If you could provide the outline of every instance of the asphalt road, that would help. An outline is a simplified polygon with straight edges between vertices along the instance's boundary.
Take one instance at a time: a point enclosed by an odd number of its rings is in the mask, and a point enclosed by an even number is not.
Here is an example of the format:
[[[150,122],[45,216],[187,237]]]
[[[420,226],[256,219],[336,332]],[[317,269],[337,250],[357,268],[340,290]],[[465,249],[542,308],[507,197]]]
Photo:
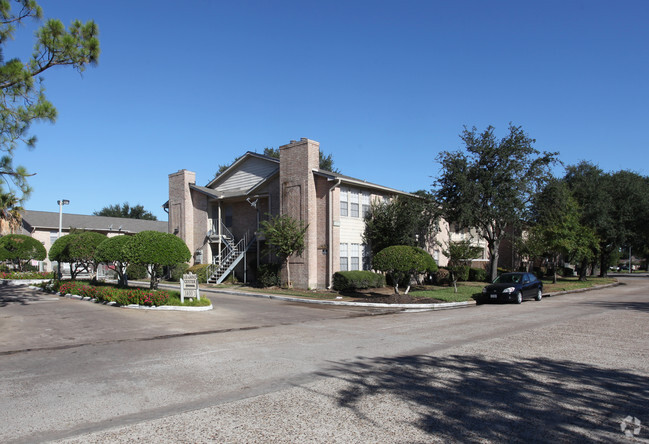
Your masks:
[[[49,296],[29,290],[0,288],[0,442],[564,442],[630,442],[623,429],[637,441],[649,442],[649,279],[623,278],[624,286],[509,305],[488,305],[436,312],[392,313],[344,307],[326,307],[223,295],[213,297],[215,311],[199,313],[135,311]]]

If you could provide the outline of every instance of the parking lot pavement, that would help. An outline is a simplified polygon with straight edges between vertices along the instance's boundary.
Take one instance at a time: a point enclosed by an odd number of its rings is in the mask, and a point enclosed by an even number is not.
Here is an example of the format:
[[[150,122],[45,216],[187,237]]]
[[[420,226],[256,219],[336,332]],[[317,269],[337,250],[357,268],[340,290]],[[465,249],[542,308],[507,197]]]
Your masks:
[[[0,286],[0,355],[30,349],[51,349],[71,347],[87,344],[95,344],[195,334],[206,334],[214,332],[246,329],[312,321],[322,319],[332,319],[380,314],[386,310],[350,307],[306,306],[301,304],[223,294],[208,294],[215,309],[201,312],[159,311],[136,310],[105,305],[100,303],[64,298],[24,286]]]

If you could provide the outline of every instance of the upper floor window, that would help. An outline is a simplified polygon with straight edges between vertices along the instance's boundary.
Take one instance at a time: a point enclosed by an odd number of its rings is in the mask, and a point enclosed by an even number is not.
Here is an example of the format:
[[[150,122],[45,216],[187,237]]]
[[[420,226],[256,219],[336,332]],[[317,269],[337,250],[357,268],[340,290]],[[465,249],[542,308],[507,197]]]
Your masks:
[[[343,187],[341,188],[340,189],[340,215],[343,216],[348,216],[348,189]]]
[[[370,210],[370,193],[368,192],[362,192],[361,197],[362,212],[361,215],[364,219],[367,216]]]
[[[359,216],[359,192],[356,190],[351,190],[350,193],[350,207],[351,211],[350,212],[350,216],[353,217],[358,218]]]

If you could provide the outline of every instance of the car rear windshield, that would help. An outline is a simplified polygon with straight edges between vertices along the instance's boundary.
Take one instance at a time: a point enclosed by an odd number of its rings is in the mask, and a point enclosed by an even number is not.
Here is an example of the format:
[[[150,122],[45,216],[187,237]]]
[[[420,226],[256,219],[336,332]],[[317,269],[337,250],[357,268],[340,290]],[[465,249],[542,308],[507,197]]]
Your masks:
[[[505,274],[498,276],[494,282],[495,283],[518,283],[522,280],[522,275],[516,274]]]

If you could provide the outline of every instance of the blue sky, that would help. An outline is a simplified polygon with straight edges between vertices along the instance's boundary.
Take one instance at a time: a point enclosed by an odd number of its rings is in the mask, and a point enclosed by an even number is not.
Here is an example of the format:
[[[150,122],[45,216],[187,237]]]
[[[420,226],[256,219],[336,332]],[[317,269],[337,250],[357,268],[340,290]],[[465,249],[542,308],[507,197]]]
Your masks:
[[[199,186],[210,182],[218,168],[248,150],[261,152],[265,146],[278,147],[303,136],[320,142],[321,151],[333,155],[335,166],[344,174],[406,191],[429,189],[439,171],[438,152],[463,148],[458,136],[465,125],[483,130],[493,124],[499,137],[504,136],[509,122],[522,126],[541,150],[558,151],[565,165],[588,159],[607,171],[627,169],[649,176],[647,129],[649,113],[649,1],[229,1],[190,0],[182,2],[140,0],[134,1],[40,0],[47,17],[60,18],[67,26],[72,19],[94,19],[99,26],[102,51],[99,65],[80,75],[68,67],[51,70],[44,75],[47,94],[60,113],[56,124],[36,124],[31,130],[40,139],[33,152],[20,147],[14,161],[36,174],[31,180],[34,191],[25,208],[58,212],[57,199],[70,199],[64,211],[86,215],[114,203],[141,204],[161,220],[168,218],[160,206],[167,200],[169,174],[183,168],[196,171]],[[33,26],[24,26],[4,54],[27,57],[31,51]]]

